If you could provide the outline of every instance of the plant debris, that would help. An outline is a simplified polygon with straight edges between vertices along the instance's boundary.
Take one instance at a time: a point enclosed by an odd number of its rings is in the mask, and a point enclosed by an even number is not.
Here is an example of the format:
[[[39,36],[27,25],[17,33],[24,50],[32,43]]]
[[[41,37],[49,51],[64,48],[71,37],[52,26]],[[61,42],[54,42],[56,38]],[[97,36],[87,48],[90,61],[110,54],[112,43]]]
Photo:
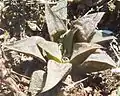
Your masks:
[[[120,25],[119,21],[120,17],[120,1],[118,0],[22,0],[1,0],[0,3],[0,67],[0,96],[119,96],[120,94],[120,31]]]

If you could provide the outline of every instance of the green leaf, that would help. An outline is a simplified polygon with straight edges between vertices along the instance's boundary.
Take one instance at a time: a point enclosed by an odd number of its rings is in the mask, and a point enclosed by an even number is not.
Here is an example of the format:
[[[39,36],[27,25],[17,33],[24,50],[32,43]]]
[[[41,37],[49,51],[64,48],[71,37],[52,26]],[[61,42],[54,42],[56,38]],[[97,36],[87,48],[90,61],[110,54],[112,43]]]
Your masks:
[[[77,41],[80,42],[86,42],[90,41],[90,40],[94,33],[94,31],[97,26],[97,25],[100,21],[104,14],[104,12],[99,12],[97,13],[89,14],[82,17],[80,17],[76,20],[73,22],[74,27],[78,29],[78,31],[75,35],[77,36],[75,36]]]
[[[41,54],[40,49],[40,48],[47,52],[48,56],[48,58],[61,62],[62,58],[61,52],[57,43],[49,41],[47,41],[43,38],[38,36],[32,36],[32,37],[22,40],[20,40],[12,44],[6,45],[6,47],[12,50],[18,51],[21,52],[28,54],[30,54],[34,56],[38,57],[43,60],[45,61],[45,60]]]
[[[47,66],[47,76],[44,88],[43,88],[42,92],[45,92],[51,89],[57,85],[64,77],[68,75],[68,74],[71,70],[72,66],[72,64],[68,63],[59,63],[53,60],[49,60]]]
[[[56,5],[51,8],[54,13],[61,19],[66,20],[67,18],[67,0],[60,0],[56,3],[58,4]]]
[[[39,48],[38,49],[37,43],[40,39],[42,37],[36,36],[35,36],[25,39],[17,41],[14,43],[8,44],[4,46],[7,47],[9,49],[20,52],[31,55],[35,56],[43,60],[44,61],[46,61],[42,55]]]
[[[82,72],[94,72],[101,71],[111,68],[116,67],[116,63],[112,60],[110,56],[106,54],[108,53],[105,52],[100,50],[100,51],[95,50],[97,51],[95,52],[88,57],[83,63],[78,65],[77,68],[78,66],[78,70],[80,70]]]
[[[65,52],[65,56],[70,57],[72,53],[73,45],[73,38],[75,34],[77,31],[77,29],[75,28],[71,29],[73,30],[69,30],[67,34],[66,33],[63,39],[63,47]]]
[[[46,39],[41,38],[40,39],[37,44],[39,44],[37,45],[48,53],[49,54],[47,54],[49,59],[52,59],[59,62],[63,62],[61,61],[62,59],[62,55],[59,47],[57,43],[49,41],[44,40]]]
[[[73,53],[71,58],[70,61],[73,65],[78,65],[82,63],[86,60],[88,56],[94,52],[95,52],[96,49],[103,48],[101,46],[97,44],[83,43],[76,43],[75,45],[74,43],[73,49]]]
[[[118,96],[120,96],[120,86],[118,86],[116,94]]]
[[[51,40],[56,41],[59,39],[60,35],[64,33],[66,31],[66,27],[62,19],[61,19],[53,12],[48,4],[45,4],[45,16],[48,29],[48,30]]]
[[[46,76],[45,71],[39,70],[38,71],[34,71],[32,75],[30,84],[29,89],[29,93],[30,91],[32,96],[37,96],[35,95],[43,89]]]
[[[113,36],[110,36],[104,33],[104,30],[96,30],[94,35],[92,39],[91,40],[92,43],[102,43],[108,41],[110,41],[117,38]]]

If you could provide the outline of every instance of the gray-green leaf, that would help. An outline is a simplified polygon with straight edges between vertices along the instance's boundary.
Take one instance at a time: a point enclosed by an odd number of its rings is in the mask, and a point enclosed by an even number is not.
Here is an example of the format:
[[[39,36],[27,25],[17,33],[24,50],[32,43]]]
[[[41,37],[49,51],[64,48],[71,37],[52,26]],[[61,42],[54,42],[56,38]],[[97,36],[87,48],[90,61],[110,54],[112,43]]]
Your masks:
[[[59,17],[64,20],[68,19],[67,18],[67,0],[60,0],[56,3],[58,4],[56,5],[51,8],[54,13]]]
[[[62,56],[61,52],[57,43],[49,41],[47,41],[43,38],[38,36],[32,36],[32,37],[22,40],[20,40],[12,44],[6,45],[6,47],[12,50],[18,51],[21,52],[28,54],[30,54],[34,56],[38,57],[43,60],[45,61],[45,60],[41,54],[40,49],[40,48],[47,52],[48,58],[61,62],[62,58]]]
[[[92,43],[100,43],[108,41],[115,39],[117,38],[113,36],[109,36],[109,35],[104,33],[104,30],[96,30],[94,35],[92,39],[91,40]]]
[[[81,42],[86,41],[90,41],[90,40],[94,33],[94,31],[97,26],[97,25],[100,21],[104,14],[104,12],[99,12],[97,13],[89,14],[82,17],[80,17],[76,20],[73,22],[74,27],[78,28],[78,32],[76,33],[76,37],[77,41]]]
[[[40,70],[33,72],[31,79],[29,90],[29,93],[30,91],[32,96],[36,96],[37,93],[41,91],[44,86],[45,81],[46,77],[45,71]]]
[[[77,31],[77,29],[75,28],[71,29],[73,30],[69,30],[69,32],[64,36],[63,41],[63,47],[65,52],[65,56],[70,57],[72,53],[73,43],[73,39],[74,35]]]
[[[27,54],[29,54],[37,57],[43,60],[44,62],[45,60],[40,51],[37,45],[37,43],[40,39],[42,37],[36,36],[35,36],[25,39],[17,41],[14,43],[8,44],[4,46],[8,48],[8,49],[20,52]]]
[[[82,72],[95,72],[105,70],[109,68],[116,67],[116,63],[111,59],[111,56],[110,58],[108,54],[107,56],[107,53],[103,51],[99,52],[95,51],[97,52],[95,52],[88,57],[83,63],[78,65],[78,69]]]
[[[62,58],[62,55],[59,47],[57,43],[49,41],[44,40],[46,39],[40,38],[38,39],[40,39],[37,44],[39,44],[37,45],[48,53],[49,54],[47,54],[49,59],[52,59],[56,61],[61,62]]]
[[[74,65],[78,65],[82,63],[85,59],[87,59],[88,56],[94,52],[95,52],[96,49],[103,48],[101,46],[97,44],[83,43],[78,43],[74,44],[72,57],[71,57],[70,61],[71,60],[70,62]]]
[[[55,41],[59,38],[61,34],[62,34],[66,31],[66,27],[62,19],[61,19],[53,12],[48,4],[45,4],[45,16],[48,29],[51,39]]]
[[[68,63],[59,63],[55,61],[51,60],[48,61],[47,70],[47,76],[44,88],[43,88],[42,92],[45,92],[51,89],[57,85],[61,80],[61,79],[67,75],[70,71],[72,67],[72,64]]]

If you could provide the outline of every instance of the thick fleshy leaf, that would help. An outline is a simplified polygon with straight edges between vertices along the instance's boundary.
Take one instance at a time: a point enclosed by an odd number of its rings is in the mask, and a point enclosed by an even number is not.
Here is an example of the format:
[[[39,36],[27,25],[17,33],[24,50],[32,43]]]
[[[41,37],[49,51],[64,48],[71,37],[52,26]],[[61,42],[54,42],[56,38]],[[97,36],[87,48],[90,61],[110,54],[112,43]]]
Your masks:
[[[49,41],[44,40],[46,39],[41,38],[40,39],[37,44],[39,44],[37,45],[48,53],[49,54],[47,54],[49,59],[52,59],[56,61],[61,62],[62,58],[62,55],[59,47],[57,43]]]
[[[92,43],[100,43],[108,41],[115,39],[117,38],[113,36],[110,36],[110,34],[113,34],[109,31],[101,30],[96,30],[94,35],[92,39],[91,40]],[[108,34],[108,32],[109,32],[109,33]]]
[[[45,61],[45,60],[42,55],[37,45],[37,43],[40,39],[42,37],[36,36],[35,36],[25,39],[17,41],[14,43],[12,43],[4,46],[7,47],[9,49],[20,52],[27,54],[28,54],[38,57],[44,61]]]
[[[102,32],[104,36],[108,36],[113,34],[113,32],[109,30],[101,30],[101,32]]]
[[[97,44],[83,43],[76,43],[75,45],[74,43],[72,58],[71,56],[71,61],[70,62],[74,65],[78,65],[82,63],[85,59],[87,59],[88,56],[94,52],[95,52],[96,49],[103,48],[101,46]]]
[[[113,96],[120,96],[120,86],[117,87],[117,92],[115,92],[116,94],[113,95]],[[111,95],[112,96],[112,95]]]
[[[47,70],[47,76],[44,88],[43,88],[42,92],[45,92],[51,89],[57,85],[62,79],[63,78],[66,76],[67,76],[67,75],[70,71],[72,67],[72,64],[68,63],[59,63],[55,61],[51,60],[48,61]]]
[[[60,0],[56,3],[58,4],[56,5],[51,8],[54,13],[59,17],[64,20],[68,19],[67,18],[67,0]]]
[[[33,73],[31,79],[29,90],[29,93],[30,91],[32,96],[36,96],[37,93],[41,91],[44,85],[46,76],[45,71],[39,70],[34,72]]]
[[[60,62],[62,57],[58,44],[54,42],[48,41],[47,42],[44,38],[37,36],[32,36],[32,37],[22,40],[20,40],[16,42],[13,44],[6,45],[6,47],[12,50],[13,50],[21,52],[28,54],[30,54],[40,58],[41,59],[45,61],[45,60],[41,54],[39,47],[41,48],[48,53],[48,57],[51,59],[52,59],[56,60]]]
[[[77,29],[75,28],[71,29],[73,30],[69,30],[69,32],[64,36],[63,41],[63,47],[65,52],[65,56],[70,57],[72,53],[73,43],[73,39],[74,35],[77,31]]]
[[[110,58],[108,54],[107,56],[107,53],[103,51],[99,52],[96,51],[96,52],[92,54],[81,64],[80,64],[77,66],[80,71],[83,72],[95,72],[105,70],[109,68],[111,68],[116,67],[116,63],[111,59],[111,56]]]
[[[45,4],[45,16],[48,29],[50,36],[52,40],[56,41],[56,38],[57,40],[60,36],[62,34],[66,31],[66,27],[63,21],[61,20],[63,19],[61,19],[53,12],[48,4]]]
[[[89,14],[84,16],[80,18],[79,18],[73,22],[74,27],[78,28],[78,32],[76,33],[76,37],[77,41],[81,42],[82,41],[90,41],[90,40],[94,33],[94,31],[97,26],[97,25],[100,21],[104,14],[104,12],[99,12],[97,13]]]

